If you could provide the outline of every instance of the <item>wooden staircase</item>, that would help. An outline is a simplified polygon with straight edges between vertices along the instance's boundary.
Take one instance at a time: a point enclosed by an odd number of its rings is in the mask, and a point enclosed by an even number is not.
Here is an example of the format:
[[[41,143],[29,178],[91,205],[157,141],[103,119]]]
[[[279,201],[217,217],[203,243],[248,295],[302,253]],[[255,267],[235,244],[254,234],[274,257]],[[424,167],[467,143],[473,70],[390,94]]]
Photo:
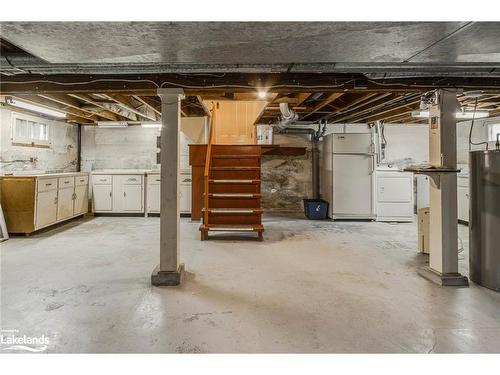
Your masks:
[[[203,222],[200,227],[201,235],[201,240],[207,240],[209,231],[224,232],[253,232],[258,234],[258,240],[262,242],[264,228],[261,221],[262,211],[261,204],[260,177],[261,147],[257,145],[211,145],[215,112],[212,112],[212,124],[207,151],[204,176],[205,180],[203,218]]]

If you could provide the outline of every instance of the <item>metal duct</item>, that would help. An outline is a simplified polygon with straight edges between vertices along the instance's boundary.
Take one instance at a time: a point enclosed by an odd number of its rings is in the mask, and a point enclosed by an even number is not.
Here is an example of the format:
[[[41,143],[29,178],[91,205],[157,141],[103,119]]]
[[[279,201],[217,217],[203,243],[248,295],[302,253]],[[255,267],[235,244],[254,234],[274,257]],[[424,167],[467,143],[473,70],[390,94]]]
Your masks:
[[[318,123],[314,121],[298,121],[298,114],[293,110],[289,108],[288,103],[280,103],[280,107],[281,117],[280,121],[274,125],[278,131],[282,131],[287,128],[293,125],[311,125]]]
[[[484,77],[493,78],[500,77],[500,65],[496,63],[476,63],[434,64],[412,63],[303,63],[294,64],[291,68],[290,64],[218,64],[150,62],[131,62],[125,63],[119,62],[61,63],[49,63],[44,60],[26,53],[4,53],[0,58],[0,73],[6,75],[29,74],[149,74],[175,73],[184,74],[207,73],[323,73],[362,74],[373,80],[403,79],[408,78],[431,77]]]
[[[297,113],[289,108],[288,103],[280,103],[279,106],[281,114],[282,115],[280,121],[276,126],[277,129],[282,130],[286,128],[293,123],[298,120],[298,116]]]
[[[319,199],[320,195],[320,177],[319,154],[319,140],[324,134],[326,130],[326,123],[321,128],[321,123],[317,131],[311,128],[286,128],[281,131],[282,134],[297,134],[310,135],[311,139],[312,166],[312,181],[313,199]]]

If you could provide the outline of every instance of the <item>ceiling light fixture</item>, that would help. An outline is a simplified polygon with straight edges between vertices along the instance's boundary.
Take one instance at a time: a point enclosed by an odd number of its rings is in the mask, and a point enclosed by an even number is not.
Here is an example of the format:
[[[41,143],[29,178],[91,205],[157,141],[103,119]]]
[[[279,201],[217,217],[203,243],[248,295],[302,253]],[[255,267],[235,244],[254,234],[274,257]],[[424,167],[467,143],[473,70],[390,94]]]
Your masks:
[[[49,108],[33,104],[15,99],[11,98],[7,103],[13,106],[31,111],[46,115],[57,118],[65,118],[66,114],[62,112],[50,109]]]
[[[258,97],[261,98],[266,98],[267,96],[267,92],[265,91],[259,91],[258,93]]]
[[[472,119],[473,117],[476,119],[489,117],[489,112],[487,111],[476,111],[474,116],[474,111],[460,111],[456,113],[456,118],[459,119]],[[414,111],[410,114],[415,118],[429,118],[429,111]]]
[[[163,125],[159,122],[142,122],[141,125],[142,128],[161,128],[161,125]]]
[[[98,121],[97,124],[98,127],[103,128],[123,128],[128,127],[128,123],[124,121]]]

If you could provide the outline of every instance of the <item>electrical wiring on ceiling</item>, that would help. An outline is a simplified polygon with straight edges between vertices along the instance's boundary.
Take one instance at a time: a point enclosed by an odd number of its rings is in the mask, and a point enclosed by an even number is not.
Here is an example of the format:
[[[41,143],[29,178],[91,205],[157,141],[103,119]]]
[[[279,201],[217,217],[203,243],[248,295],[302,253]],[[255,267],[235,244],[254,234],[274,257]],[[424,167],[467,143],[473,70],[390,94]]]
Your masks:
[[[472,145],[476,146],[484,144],[486,145],[486,149],[488,152],[489,147],[489,143],[485,141],[476,143],[472,141],[472,134],[474,125],[475,117],[478,101],[478,97],[475,98],[475,103],[474,107],[473,112],[469,134],[469,151],[471,151],[471,147]]]

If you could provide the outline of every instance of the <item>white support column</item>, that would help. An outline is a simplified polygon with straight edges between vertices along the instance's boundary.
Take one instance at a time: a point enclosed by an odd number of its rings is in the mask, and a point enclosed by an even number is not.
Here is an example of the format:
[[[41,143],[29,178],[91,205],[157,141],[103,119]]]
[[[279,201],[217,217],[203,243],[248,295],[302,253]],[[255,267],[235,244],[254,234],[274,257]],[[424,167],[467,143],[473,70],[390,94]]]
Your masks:
[[[180,233],[179,190],[179,139],[181,110],[180,106],[183,96],[183,89],[158,89],[158,94],[162,102],[161,110],[162,114],[162,123],[160,141],[161,189],[160,214],[160,264],[153,272],[151,279],[152,284],[159,286],[164,285],[171,286],[180,284],[185,265],[179,263]]]
[[[441,285],[460,286],[468,285],[467,277],[461,275],[458,271],[458,243],[457,194],[457,176],[455,172],[430,172],[430,197],[429,266],[421,271],[421,275]],[[437,168],[452,170],[456,170],[457,166],[456,119],[456,114],[458,107],[455,91],[447,90],[438,90],[437,103],[430,108],[429,139],[429,158],[431,165]]]

